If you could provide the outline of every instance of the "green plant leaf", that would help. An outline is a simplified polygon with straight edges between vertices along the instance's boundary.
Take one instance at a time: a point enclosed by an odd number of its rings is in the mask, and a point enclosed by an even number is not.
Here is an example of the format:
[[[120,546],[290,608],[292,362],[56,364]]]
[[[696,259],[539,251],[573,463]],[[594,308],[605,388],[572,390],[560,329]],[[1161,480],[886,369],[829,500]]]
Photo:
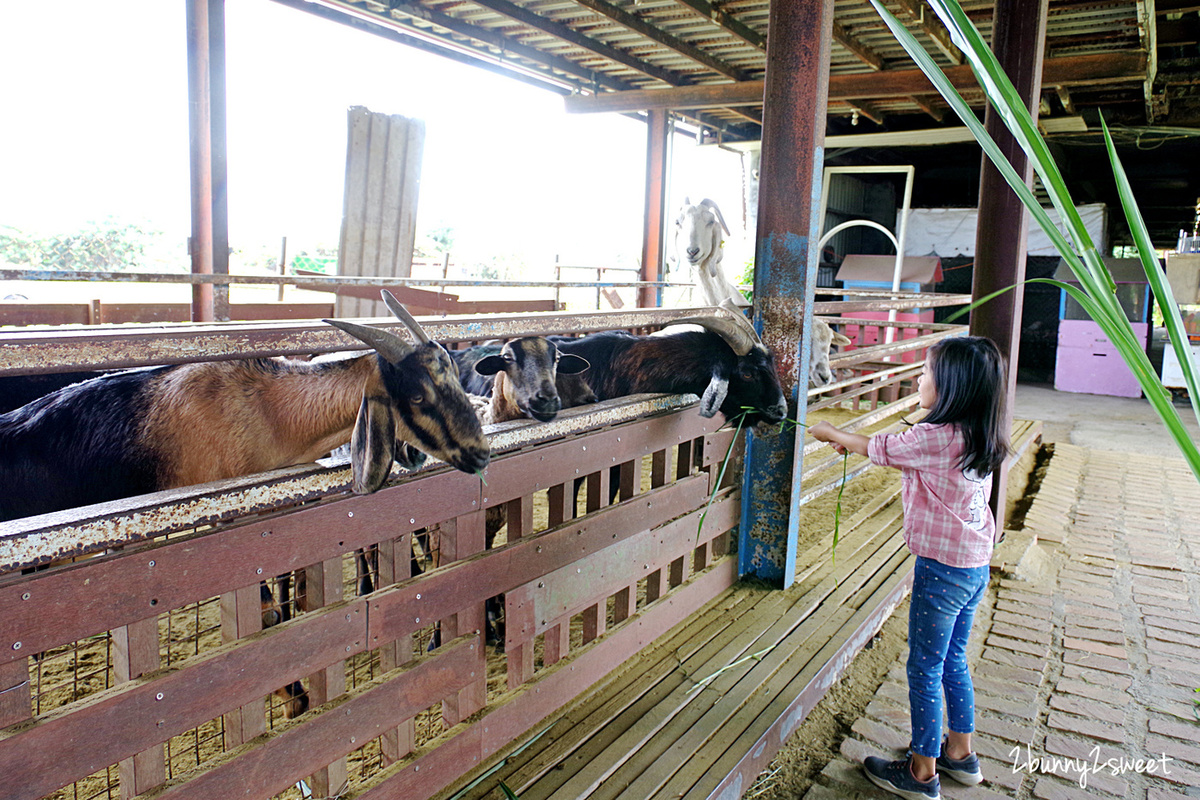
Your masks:
[[[1144,269],[1158,305],[1162,309],[1169,337],[1183,371],[1193,411],[1200,424],[1200,383],[1188,339],[1177,303],[1161,269],[1147,229],[1135,199],[1125,171],[1117,153],[1106,122],[1101,116],[1106,145],[1114,173],[1120,199]]]
[[[499,782],[499,787],[504,794],[506,800],[519,800],[518,795],[502,781]]]
[[[1080,283],[1079,287],[1049,279],[1034,279],[1057,286],[1074,297],[1106,334],[1141,385],[1142,390],[1182,452],[1196,478],[1200,481],[1200,448],[1190,439],[1182,422],[1117,299],[1114,282],[1072,202],[1064,180],[1029,111],[980,34],[956,0],[928,0],[970,64],[991,105],[1030,160],[1075,244],[1077,252],[1052,221],[975,115],[931,57],[899,21],[877,0],[870,1],[902,46],[972,132],[982,149],[1051,240]],[[1155,291],[1164,310],[1173,307],[1162,287],[1152,245],[1105,126],[1106,140],[1123,204],[1151,284],[1161,284]],[[1186,371],[1198,420],[1195,367],[1188,352],[1180,360]],[[1186,337],[1172,336],[1177,345],[1186,348]],[[972,304],[967,310],[1002,293],[997,292]]]

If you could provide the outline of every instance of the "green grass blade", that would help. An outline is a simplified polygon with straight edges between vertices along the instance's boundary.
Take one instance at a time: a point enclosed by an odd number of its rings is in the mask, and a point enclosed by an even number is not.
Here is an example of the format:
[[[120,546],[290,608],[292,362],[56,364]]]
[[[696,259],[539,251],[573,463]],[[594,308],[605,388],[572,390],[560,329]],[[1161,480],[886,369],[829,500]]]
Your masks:
[[[1153,245],[1135,199],[1125,171],[1117,153],[1107,125],[1102,115],[1101,121],[1120,199],[1144,269],[1158,305],[1162,309],[1170,340],[1183,371],[1194,414],[1200,424],[1200,382],[1178,306],[1158,262]]]
[[[502,781],[499,782],[499,787],[507,800],[519,800],[519,797]]]

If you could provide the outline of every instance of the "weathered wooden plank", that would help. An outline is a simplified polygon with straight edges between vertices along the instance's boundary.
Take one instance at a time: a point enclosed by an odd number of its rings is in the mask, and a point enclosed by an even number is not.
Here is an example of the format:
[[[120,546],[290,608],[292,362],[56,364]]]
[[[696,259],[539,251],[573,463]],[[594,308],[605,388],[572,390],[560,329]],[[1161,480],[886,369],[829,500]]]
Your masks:
[[[297,779],[345,756],[368,741],[396,728],[423,709],[428,697],[447,697],[473,681],[474,654],[483,648],[480,637],[473,634],[444,644],[442,648],[330,705],[317,709],[302,722],[286,726],[264,741],[238,751],[188,781],[176,784],[155,797],[159,800],[187,800],[241,798],[248,800],[273,797],[295,783]]]
[[[634,534],[648,524],[666,521],[700,505],[704,498],[704,476],[696,476],[608,508],[593,517],[584,518],[503,546],[416,578],[396,588],[377,593],[371,597],[370,635],[373,646],[416,631],[430,620],[444,617],[460,610],[474,598],[484,598],[512,590],[554,569],[561,568],[588,554],[596,552]]]
[[[841,634],[820,651],[791,683],[778,693],[750,727],[731,744],[684,796],[712,800],[726,796],[732,786],[748,786],[774,756],[779,748],[849,666],[854,657],[879,629],[911,588],[913,559],[864,601]],[[678,789],[668,784],[665,790],[672,797],[679,797]]]
[[[31,718],[31,695],[28,671],[28,657],[23,657],[0,665],[0,729]]]
[[[160,664],[158,617],[154,616],[112,631],[112,658],[115,681],[119,684],[125,683],[158,669]],[[129,759],[124,759],[119,766],[119,775],[122,797],[130,797],[147,791],[163,783],[166,779],[165,752],[163,745],[155,745]]]
[[[759,601],[769,602],[781,598],[781,593],[739,586],[730,590],[673,629],[670,641],[648,652],[659,655],[657,659],[639,656],[639,669],[625,671],[610,677],[600,686],[594,686],[557,720],[550,734],[516,754],[506,757],[497,779],[503,778],[510,787],[520,792],[549,770],[565,771],[556,769],[580,744],[591,736],[616,735],[628,727],[617,721],[623,716],[636,720],[641,713],[629,709],[668,676],[680,679],[699,649],[710,646],[712,640],[733,636],[738,627],[738,620]],[[465,794],[463,800],[477,800],[489,793],[493,784],[485,783]]]
[[[682,442],[717,431],[724,423],[718,419],[705,419],[694,412],[658,416],[561,442],[543,445],[533,450],[505,455],[495,459],[485,472],[487,484],[483,488],[483,506],[496,505],[563,482],[564,476],[583,477],[623,462],[649,454],[666,443]]]
[[[22,640],[24,653],[38,652],[144,618],[148,610],[176,608],[306,566],[376,542],[478,508],[479,479],[459,472],[451,472],[386,488],[372,495],[355,497],[210,534],[83,562],[51,571],[14,577],[0,588],[0,662],[18,654],[11,644]]]
[[[649,713],[643,715],[632,729],[601,752],[595,753],[581,769],[555,790],[555,795],[604,797],[639,796],[641,791],[653,792],[653,787],[631,786],[644,771],[653,767],[659,770],[676,770],[681,762],[663,755],[666,748],[691,729],[712,703],[702,701],[693,682],[679,688]],[[866,567],[854,564],[855,571],[835,584],[832,574],[796,599],[793,606],[778,616],[758,618],[755,636],[743,644],[743,649],[721,654],[722,658],[708,665],[703,675],[719,674],[705,695],[717,699],[743,675],[753,669],[757,675],[771,675],[788,653],[804,646],[805,639],[822,625],[829,612],[821,613],[820,609],[836,609],[855,592],[854,577],[863,572],[874,573],[887,554],[873,552],[859,557]],[[724,672],[719,672],[748,652],[764,653],[760,658]],[[522,794],[532,800],[537,800],[540,795],[537,789]],[[697,729],[705,732],[705,738],[716,727],[699,725]],[[893,539],[892,552],[898,546]]]
[[[411,562],[411,534],[404,534],[398,538],[381,542],[378,547],[379,565],[379,589],[410,578]],[[380,737],[381,757],[385,767],[411,752],[415,745],[415,720],[410,717]],[[414,660],[412,636],[403,636],[398,639],[379,648],[381,670],[386,673],[398,669]]]
[[[617,703],[606,703],[595,712],[577,721],[572,727],[577,734],[547,747],[532,766],[513,776],[515,782],[509,785],[525,800],[546,800],[550,798],[574,796],[580,785],[597,785],[606,775],[596,757],[601,753],[636,747],[651,736],[655,729],[654,712],[670,699],[686,696],[693,690],[695,676],[715,671],[744,653],[761,634],[764,620],[776,619],[787,610],[790,600],[780,593],[763,597],[747,614],[735,616],[728,612],[716,619],[709,618],[709,624],[699,632],[699,643],[672,637],[683,651],[675,658],[660,662],[634,681],[613,685],[604,690],[604,695],[619,698]]]
[[[255,583],[223,594],[220,601],[222,641],[228,645],[262,630],[261,598],[259,585]],[[263,697],[272,691],[274,687],[253,700],[224,714],[224,746],[228,749],[235,747],[265,732],[266,728],[263,703]]]
[[[458,561],[483,552],[485,547],[485,512],[481,509],[457,518],[450,527],[451,535],[445,535],[445,523],[441,548],[443,561]],[[487,672],[486,657],[482,647],[475,651],[476,681],[456,696],[445,700],[443,704],[443,720],[449,728],[478,711],[486,702],[486,678]],[[473,602],[442,621],[442,635],[451,638],[471,632],[482,632],[485,626],[485,614],[484,605],[488,595],[478,595]]]
[[[544,632],[559,618],[573,616],[621,589],[631,577],[640,578],[675,561],[678,553],[694,545],[698,538],[707,539],[737,524],[741,512],[738,495],[730,495],[709,507],[702,532],[698,531],[699,509],[669,523],[619,541],[611,546],[545,574],[529,585],[532,603],[517,625],[509,624],[507,636],[510,643],[518,643],[518,636],[532,637]],[[532,629],[525,623],[532,613]]]
[[[96,696],[67,709],[57,711],[20,728],[0,735],[0,770],[4,775],[11,800],[31,800],[151,747],[222,714],[269,694],[273,689],[365,649],[366,601],[359,600],[299,618],[200,657],[184,668],[132,681],[126,686]]]
[[[628,791],[635,796],[659,798],[686,790],[707,766],[726,752],[725,742],[737,739],[759,715],[762,707],[773,700],[793,683],[796,675],[828,665],[830,649],[841,649],[852,635],[844,627],[863,611],[861,605],[869,599],[874,589],[890,580],[910,555],[901,547],[883,564],[865,565],[861,573],[871,570],[872,578],[854,591],[840,597],[838,603],[831,602],[781,643],[779,648],[757,664],[742,677],[725,682],[715,681],[711,687],[720,697],[700,714],[694,706],[672,721],[673,732],[664,731],[664,739],[671,743],[662,756],[629,785]],[[810,625],[812,629],[802,634],[803,627]],[[719,730],[719,735],[708,741]]]
[[[343,599],[342,558],[338,556],[306,567],[306,605],[310,611],[335,605]],[[345,660],[339,660],[320,669],[309,675],[309,699],[312,706],[319,706],[344,695],[346,691]],[[310,775],[311,787],[318,796],[331,796],[337,794],[347,780],[347,765],[344,758],[339,758],[322,765]]]
[[[371,787],[358,796],[358,800],[388,800],[395,797],[426,797],[443,788],[464,772],[534,728],[540,721],[691,614],[693,610],[732,585],[736,578],[736,564],[730,558],[681,589],[678,594],[661,604],[643,611],[631,622],[596,643],[578,658],[562,662],[525,687],[509,702],[484,716],[479,722],[420,758],[383,774]]]

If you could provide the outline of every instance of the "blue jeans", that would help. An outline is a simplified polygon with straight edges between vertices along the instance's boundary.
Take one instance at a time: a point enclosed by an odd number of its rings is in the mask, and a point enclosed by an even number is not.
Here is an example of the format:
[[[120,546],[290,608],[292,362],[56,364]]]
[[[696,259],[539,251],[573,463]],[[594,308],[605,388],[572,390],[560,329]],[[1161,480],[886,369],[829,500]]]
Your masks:
[[[967,646],[975,611],[987,587],[990,571],[989,566],[970,568],[951,567],[929,558],[917,557],[910,609],[909,644],[910,650],[907,666],[911,712],[913,753],[936,758],[941,752],[943,711],[942,698],[944,690],[950,730],[959,733],[974,732],[974,689],[967,662]]]

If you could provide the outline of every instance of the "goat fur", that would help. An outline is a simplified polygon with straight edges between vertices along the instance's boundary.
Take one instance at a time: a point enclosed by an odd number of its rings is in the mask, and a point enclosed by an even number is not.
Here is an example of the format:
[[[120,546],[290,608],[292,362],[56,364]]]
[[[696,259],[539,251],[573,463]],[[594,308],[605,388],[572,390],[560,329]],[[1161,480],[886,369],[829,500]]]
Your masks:
[[[730,233],[716,202],[706,198],[694,205],[686,197],[676,219],[674,246],[676,264],[681,267],[686,264],[694,283],[698,285],[703,305],[718,306],[727,298],[739,307],[750,307],[750,303],[741,292],[726,278],[721,262],[723,257],[723,236]]]

